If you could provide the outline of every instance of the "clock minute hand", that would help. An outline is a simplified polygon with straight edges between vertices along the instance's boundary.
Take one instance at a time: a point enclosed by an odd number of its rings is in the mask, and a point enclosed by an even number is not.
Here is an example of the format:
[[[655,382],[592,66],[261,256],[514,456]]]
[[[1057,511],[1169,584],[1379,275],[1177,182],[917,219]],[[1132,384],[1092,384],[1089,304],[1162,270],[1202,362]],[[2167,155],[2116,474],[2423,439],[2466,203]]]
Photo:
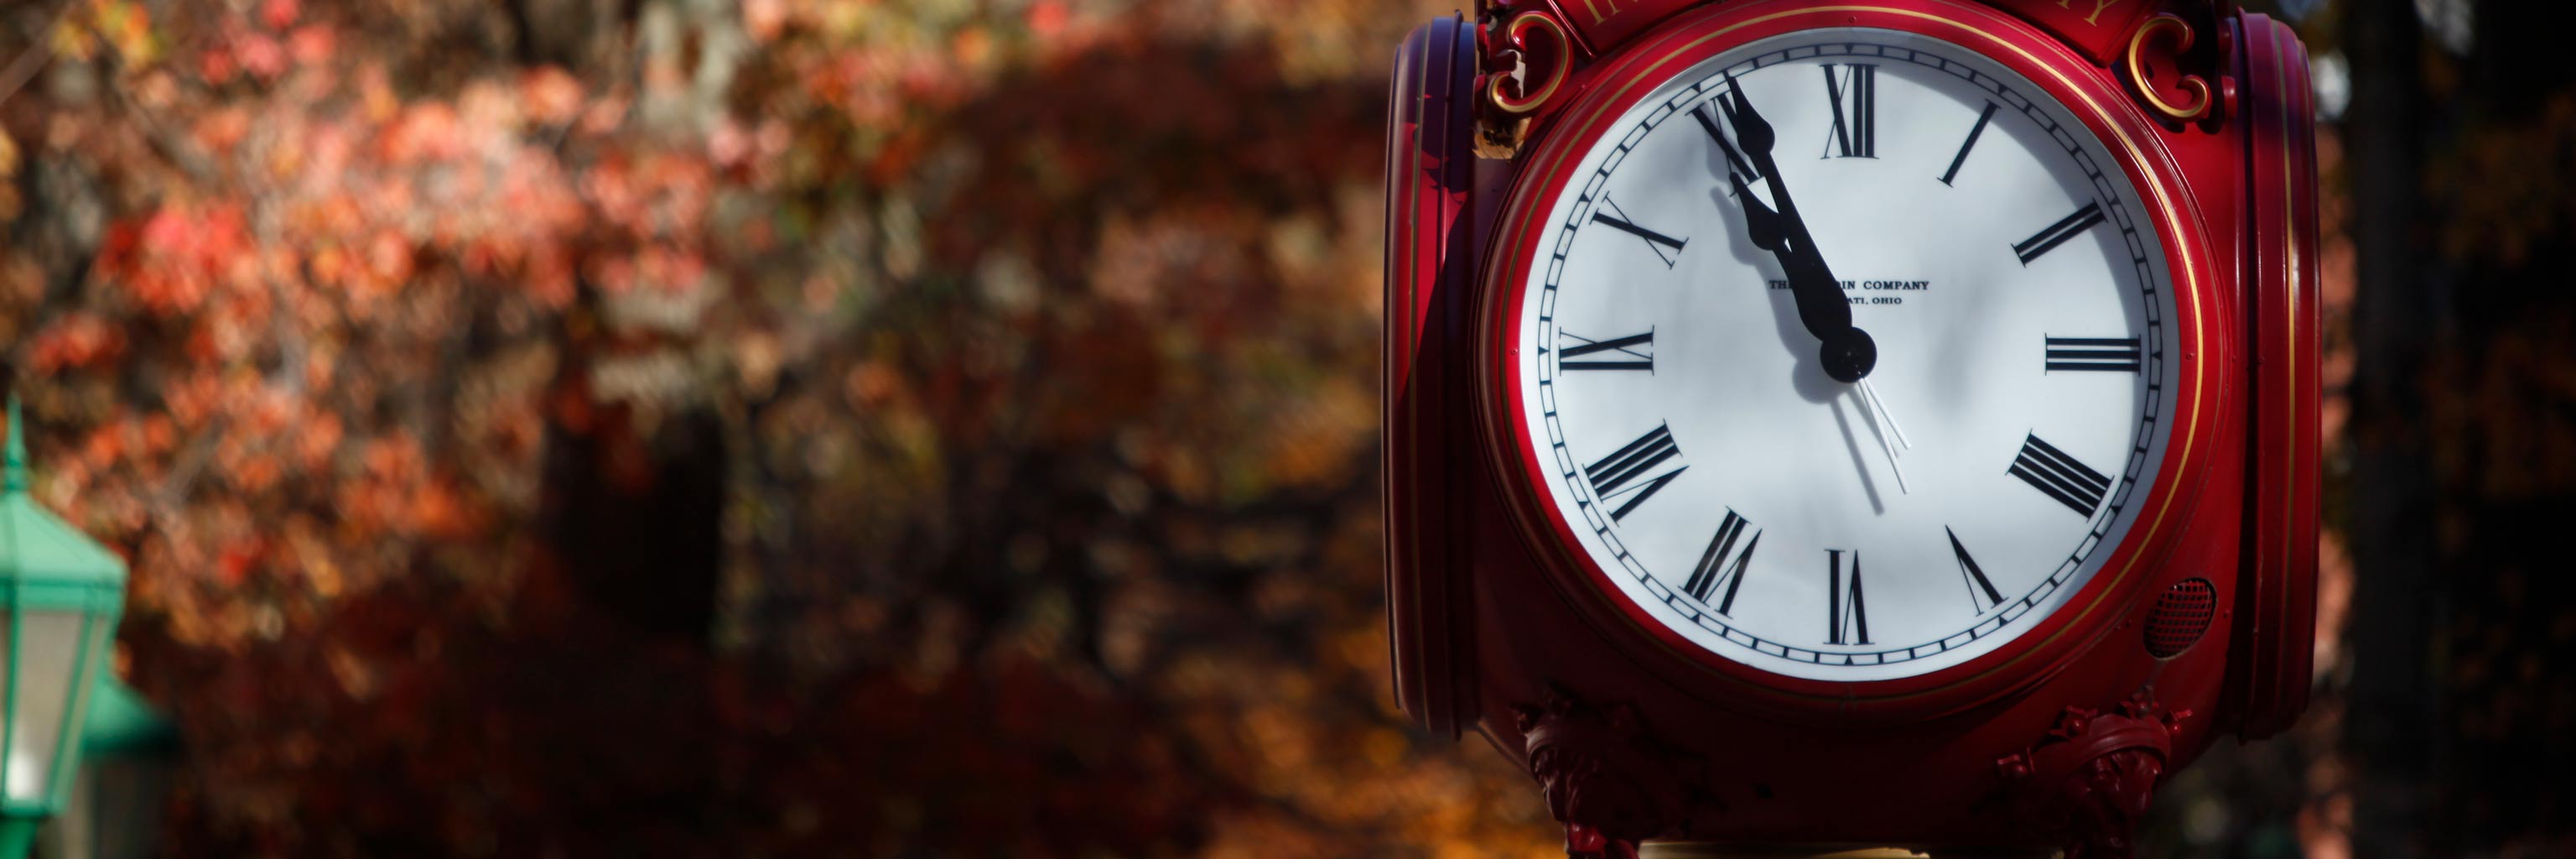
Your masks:
[[[1875,343],[1866,332],[1853,326],[1851,312],[1839,282],[1830,271],[1787,190],[1771,153],[1777,133],[1744,96],[1737,81],[1728,75],[1728,91],[1719,105],[1736,131],[1737,145],[1763,177],[1780,209],[1775,214],[1747,194],[1740,177],[1731,177],[1748,214],[1748,232],[1752,232],[1757,246],[1770,251],[1781,261],[1803,326],[1819,339],[1819,360],[1829,377],[1848,384],[1864,378],[1875,367]],[[1764,244],[1766,230],[1786,240]]]
[[[1789,254],[1782,251],[1784,238],[1780,215],[1752,195],[1741,175],[1730,171],[1729,176],[1732,187],[1746,214],[1748,234],[1757,248],[1771,252],[1782,259],[1784,266],[1793,265]],[[1896,446],[1889,443],[1888,433],[1893,432],[1898,443],[1909,449],[1911,445],[1866,378],[1858,380],[1851,389],[1864,406],[1865,419],[1881,445],[1901,493],[1911,494],[1900,465]],[[1846,336],[1867,337],[1856,328],[1850,328]]]
[[[1771,154],[1777,138],[1776,131],[1752,106],[1731,74],[1727,76],[1728,91],[1719,105],[1735,130],[1738,147],[1762,176],[1780,210],[1773,218],[1776,229],[1786,232],[1788,246],[1767,246],[1781,261],[1793,292],[1802,324],[1821,341],[1829,342],[1851,326],[1851,313],[1838,285],[1814,244]],[[1748,210],[1761,205],[1739,191],[1739,198],[1747,200]]]
[[[1772,253],[1786,264],[1788,255],[1784,250],[1786,237],[1780,215],[1754,196],[1740,174],[1729,171],[1729,178],[1735,195],[1742,207],[1746,217],[1748,235],[1756,248]]]
[[[1738,143],[1754,167],[1762,176],[1787,221],[1795,245],[1792,252],[1811,258],[1819,268],[1823,266],[1821,255],[1815,253],[1812,240],[1771,154],[1777,140],[1777,132],[1753,107],[1741,91],[1739,84],[1729,74],[1727,98],[1719,104],[1737,130]]]
[[[1802,323],[1819,341],[1819,360],[1829,376],[1846,384],[1861,381],[1875,365],[1875,345],[1867,333],[1851,324],[1851,315],[1839,285],[1813,250],[1802,250],[1797,239],[1787,233],[1798,228],[1795,218],[1773,210],[1751,194],[1742,176],[1729,172],[1732,188],[1746,215],[1748,234],[1756,248],[1771,252],[1783,264]]]

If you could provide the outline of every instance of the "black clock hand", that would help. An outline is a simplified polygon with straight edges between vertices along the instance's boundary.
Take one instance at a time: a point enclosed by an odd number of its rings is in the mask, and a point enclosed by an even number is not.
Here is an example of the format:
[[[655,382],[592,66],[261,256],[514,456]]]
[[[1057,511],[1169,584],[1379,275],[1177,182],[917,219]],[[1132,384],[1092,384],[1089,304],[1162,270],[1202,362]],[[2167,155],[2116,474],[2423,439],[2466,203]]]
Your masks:
[[[1732,188],[1746,215],[1748,234],[1757,248],[1772,252],[1783,259],[1785,267],[1791,255],[1783,253],[1784,236],[1781,216],[1753,196],[1740,174],[1730,171],[1729,176]],[[1868,412],[1871,426],[1876,434],[1901,491],[1908,491],[1895,446],[1889,443],[1887,433],[1893,431],[1898,442],[1910,449],[1911,445],[1866,379],[1856,379],[1855,389]],[[1847,327],[1843,335],[1846,340],[1857,338],[1866,341],[1867,335],[1855,327]],[[1833,373],[1831,359],[1827,358],[1828,373]],[[1831,347],[1827,345],[1819,348],[1829,353]],[[1820,337],[1820,345],[1832,342]]]
[[[1747,222],[1748,236],[1757,248],[1779,256],[1783,253],[1785,238],[1780,215],[1752,195],[1741,175],[1730,171],[1729,176],[1736,197],[1742,205]]]
[[[1771,251],[1782,263],[1802,325],[1820,340],[1819,360],[1830,377],[1845,383],[1859,382],[1875,367],[1875,344],[1866,332],[1853,326],[1848,303],[1837,280],[1816,248],[1772,157],[1777,132],[1752,107],[1733,78],[1728,76],[1728,92],[1719,104],[1734,128],[1740,150],[1763,177],[1780,209],[1775,213],[1749,195],[1740,176],[1729,175],[1747,212],[1748,227],[1757,247]]]

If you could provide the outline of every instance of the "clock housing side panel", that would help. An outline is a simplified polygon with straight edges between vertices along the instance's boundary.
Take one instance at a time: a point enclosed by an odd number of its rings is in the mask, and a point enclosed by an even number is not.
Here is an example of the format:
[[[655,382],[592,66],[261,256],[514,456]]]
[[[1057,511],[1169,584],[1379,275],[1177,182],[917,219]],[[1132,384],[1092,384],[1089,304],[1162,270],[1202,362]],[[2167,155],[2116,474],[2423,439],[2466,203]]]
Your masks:
[[[2314,110],[2305,51],[2291,27],[2257,13],[2243,17],[2247,55],[2245,129],[2249,246],[2245,256],[2254,366],[2246,574],[2240,588],[2239,636],[2244,642],[2233,678],[2233,696],[2242,702],[2242,736],[2252,740],[2284,731],[2304,709],[2310,689],[2315,627],[2319,505],[2321,484],[2319,300],[2317,294],[2317,203]]]
[[[1985,7],[1935,0],[1894,0],[1821,8],[1778,1],[1700,8],[1641,38],[1635,48],[1587,70],[1584,91],[1523,153],[1497,229],[1479,314],[1476,368],[1486,451],[1504,502],[1534,559],[1568,604],[1616,646],[1683,688],[1729,708],[1777,719],[1824,719],[1845,724],[1892,724],[1954,714],[2030,690],[2069,666],[2111,635],[2179,541],[2204,493],[2230,387],[2221,381],[2233,351],[2225,334],[2233,308],[2234,274],[2216,263],[2222,251],[2183,164],[2162,138],[2174,132],[2147,121],[2109,72],[2068,51],[2057,39]],[[1908,678],[1861,682],[1808,680],[1763,672],[1709,653],[1668,630],[1614,590],[1599,565],[1578,549],[1572,531],[1536,482],[1547,469],[1530,430],[1516,418],[1518,345],[1511,338],[1550,202],[1574,181],[1581,155],[1663,78],[1728,48],[1783,33],[1824,26],[1873,27],[1927,34],[1979,51],[2037,83],[2115,150],[2167,251],[2176,297],[2175,432],[2138,524],[2068,607],[1995,652],[1958,666]]]
[[[1387,162],[1387,239],[1383,337],[1382,484],[1385,521],[1385,584],[1394,688],[1401,708],[1426,730],[1454,737],[1474,716],[1466,711],[1474,677],[1464,593],[1471,566],[1467,543],[1480,496],[1475,464],[1460,444],[1473,436],[1466,331],[1476,258],[1473,245],[1475,160],[1472,153],[1475,34],[1469,23],[1455,16],[1420,26],[1397,51],[1390,97]]]

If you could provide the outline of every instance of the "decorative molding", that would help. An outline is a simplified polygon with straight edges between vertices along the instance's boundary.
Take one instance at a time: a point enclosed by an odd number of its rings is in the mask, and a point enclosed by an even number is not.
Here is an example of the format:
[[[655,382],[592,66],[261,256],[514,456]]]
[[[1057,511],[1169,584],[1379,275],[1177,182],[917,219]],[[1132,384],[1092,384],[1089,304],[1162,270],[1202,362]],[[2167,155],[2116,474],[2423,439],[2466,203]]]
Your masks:
[[[1543,109],[1558,94],[1572,70],[1576,46],[1563,22],[1551,11],[1534,3],[1529,9],[1501,9],[1494,13],[1502,23],[1484,27],[1480,40],[1481,68],[1485,70],[1478,80],[1479,114],[1478,155],[1505,159],[1515,153],[1527,133],[1531,115]]]
[[[2169,711],[2156,702],[2149,691],[2141,691],[2108,712],[2073,706],[2062,711],[2054,727],[2032,746],[1997,759],[1997,769],[2021,818],[2036,830],[2060,840],[2066,859],[2133,859],[2137,828],[2172,757],[2172,743],[2189,711]]]
[[[2211,119],[2223,120],[2232,114],[2237,93],[2235,78],[2222,71],[2233,53],[2233,30],[2212,18],[2218,42],[2213,50],[2192,51],[2199,40],[2195,26],[2182,16],[2167,12],[2151,16],[2133,30],[2120,57],[2127,84],[2142,102],[2164,120],[2187,123]],[[2175,90],[2183,94],[2178,103],[2172,95]]]
[[[1638,843],[1680,827],[1690,813],[1691,791],[1673,765],[1684,757],[1652,741],[1635,709],[1624,703],[1602,706],[1586,703],[1561,688],[1552,688],[1545,704],[1513,704],[1533,778],[1541,785],[1543,801],[1553,817],[1567,828],[1567,855],[1595,859],[1638,859]]]
[[[1857,848],[1846,845],[1799,846],[1793,845],[1745,845],[1709,842],[1659,842],[1642,845],[1639,859],[1950,859],[1949,854],[1936,855],[1906,848]],[[2054,859],[2051,853],[2038,851],[1999,854],[1979,851],[1974,854],[1979,859]]]

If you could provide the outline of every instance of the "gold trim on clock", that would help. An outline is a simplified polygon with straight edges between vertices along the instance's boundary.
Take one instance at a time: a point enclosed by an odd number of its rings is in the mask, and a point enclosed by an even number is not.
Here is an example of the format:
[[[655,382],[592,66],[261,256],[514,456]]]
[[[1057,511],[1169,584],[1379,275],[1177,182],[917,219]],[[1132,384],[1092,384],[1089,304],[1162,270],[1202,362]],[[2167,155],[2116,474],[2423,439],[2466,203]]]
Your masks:
[[[1532,12],[1518,16],[1505,25],[1503,33],[1506,42],[1514,46],[1517,57],[1517,68],[1513,73],[1493,75],[1488,86],[1489,97],[1497,108],[1514,115],[1528,113],[1543,105],[1553,96],[1570,72],[1572,41],[1561,25],[1550,15]],[[1525,36],[1531,27],[1543,27],[1552,41],[1549,51],[1553,61],[1545,76],[1545,83],[1532,90],[1522,78],[1533,68]],[[1527,95],[1523,98],[1514,98],[1503,92],[1507,81]]]
[[[2177,40],[2172,53],[2177,57],[2194,44],[2195,38],[2191,26],[2181,18],[2170,13],[2159,13],[2141,24],[2133,33],[2124,52],[2124,66],[2132,85],[2143,101],[2165,117],[2178,121],[2192,121],[2205,116],[2214,104],[2209,83],[2199,75],[2181,75],[2175,84],[2190,92],[2192,97],[2186,105],[2177,106],[2166,100],[2148,76],[2145,59],[2146,44],[2159,33],[2172,32]]]

